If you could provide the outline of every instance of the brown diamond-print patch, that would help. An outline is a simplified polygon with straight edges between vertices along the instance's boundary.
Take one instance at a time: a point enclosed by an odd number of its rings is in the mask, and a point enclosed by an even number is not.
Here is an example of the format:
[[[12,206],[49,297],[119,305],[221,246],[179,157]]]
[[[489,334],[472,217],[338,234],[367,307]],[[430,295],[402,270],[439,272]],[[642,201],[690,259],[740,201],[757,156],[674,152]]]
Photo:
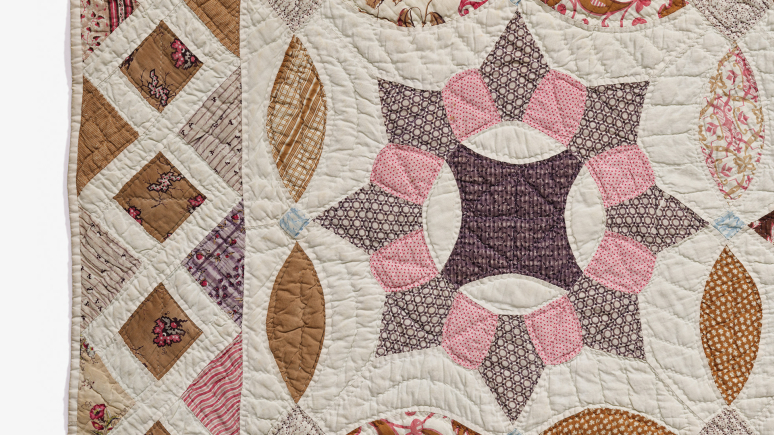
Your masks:
[[[161,112],[183,88],[203,65],[202,61],[173,33],[162,20],[158,26],[121,64],[120,69],[138,90],[149,104]]]
[[[171,435],[166,429],[160,422],[161,421],[157,421],[148,431],[145,435]]]
[[[156,379],[161,379],[196,340],[202,332],[187,315],[167,291],[161,282],[138,307],[122,327],[119,333],[130,350],[145,367],[153,374]]]
[[[169,161],[162,153],[158,153],[155,157],[138,172],[114,197],[124,210],[141,225],[149,234],[162,243],[205,201],[206,197],[187,180]]]

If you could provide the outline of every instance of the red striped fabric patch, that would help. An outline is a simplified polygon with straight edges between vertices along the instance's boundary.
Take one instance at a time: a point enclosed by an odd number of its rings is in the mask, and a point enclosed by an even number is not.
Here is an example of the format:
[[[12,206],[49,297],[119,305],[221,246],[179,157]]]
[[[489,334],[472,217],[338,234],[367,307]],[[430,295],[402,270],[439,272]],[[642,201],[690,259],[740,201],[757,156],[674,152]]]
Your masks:
[[[241,334],[213,360],[205,368],[183,394],[181,398],[194,414],[213,435],[238,435],[240,430],[239,421],[241,388],[242,390],[242,339]]]

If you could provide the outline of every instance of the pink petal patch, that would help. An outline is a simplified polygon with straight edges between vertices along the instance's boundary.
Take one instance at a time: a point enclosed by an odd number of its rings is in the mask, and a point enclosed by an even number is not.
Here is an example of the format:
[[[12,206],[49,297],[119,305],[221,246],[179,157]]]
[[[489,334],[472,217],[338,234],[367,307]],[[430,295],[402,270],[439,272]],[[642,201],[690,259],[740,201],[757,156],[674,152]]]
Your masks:
[[[444,105],[452,130],[459,140],[463,140],[472,135],[501,122],[500,117],[491,94],[477,69],[471,69],[454,74],[441,92]]]
[[[424,203],[443,164],[444,160],[430,153],[411,146],[390,144],[379,152],[375,160],[371,175],[371,181],[385,190],[397,196],[419,205]]]
[[[372,254],[370,258],[370,267],[372,273],[385,291],[400,291],[421,285],[429,281],[438,274],[426,243],[422,228],[396,240]]]
[[[636,145],[622,145],[596,156],[589,160],[586,164],[601,193],[605,207],[610,207],[637,196],[644,192],[655,183],[655,176],[647,158],[641,149]]]
[[[551,70],[539,83],[530,100],[523,118],[524,122],[554,138],[566,146],[577,131],[581,119],[585,109],[586,87],[575,79],[563,73]]]
[[[529,335],[537,352],[546,365],[556,365],[569,361],[579,353],[583,346],[581,326],[571,303],[566,296],[562,297],[535,311],[525,316],[525,321]]]
[[[487,310],[479,305],[462,293],[459,293],[453,303],[452,307],[443,327],[443,333],[442,346],[447,353],[455,362],[468,369],[477,369],[486,356],[493,340],[497,325],[497,315]]]
[[[648,248],[634,240],[616,233],[606,231],[602,240],[590,262],[584,271],[587,276],[612,289],[630,293],[639,293],[650,280],[655,263],[656,258]]]

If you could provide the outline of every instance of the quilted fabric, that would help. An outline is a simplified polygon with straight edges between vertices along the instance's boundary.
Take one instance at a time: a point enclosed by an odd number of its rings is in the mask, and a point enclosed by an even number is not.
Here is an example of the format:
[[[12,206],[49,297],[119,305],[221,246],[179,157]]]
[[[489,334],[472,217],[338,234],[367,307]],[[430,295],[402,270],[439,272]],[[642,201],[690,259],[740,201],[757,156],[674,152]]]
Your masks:
[[[771,133],[774,126],[774,2],[766,0],[72,0],[73,117],[68,184],[73,256],[73,350],[68,419],[69,435],[764,435],[774,433],[774,184]]]

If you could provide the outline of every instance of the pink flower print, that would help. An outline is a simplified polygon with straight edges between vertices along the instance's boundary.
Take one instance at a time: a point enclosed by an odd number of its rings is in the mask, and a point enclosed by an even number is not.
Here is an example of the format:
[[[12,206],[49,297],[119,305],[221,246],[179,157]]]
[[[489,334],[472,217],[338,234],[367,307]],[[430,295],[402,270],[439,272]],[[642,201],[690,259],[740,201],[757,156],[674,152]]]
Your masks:
[[[200,194],[193,198],[189,198],[188,200],[189,206],[189,211],[191,212],[198,207],[204,202],[206,198],[202,195]]]
[[[635,8],[636,12],[640,13],[643,9],[643,8],[648,6],[652,3],[651,2],[650,0],[635,0],[636,2]],[[633,22],[633,25],[645,23],[647,22],[644,19],[640,18],[636,18]],[[637,22],[638,19],[639,19],[643,20],[641,22]]]
[[[133,206],[132,206],[127,209],[126,210],[131,217],[137,222],[142,225],[143,221],[140,217],[141,211],[141,210]]]
[[[647,24],[647,22],[644,18],[640,17],[636,17],[632,22],[632,25],[635,26],[641,24]],[[639,7],[639,2],[638,5]]]
[[[567,9],[565,5],[560,3],[561,4],[556,5],[556,11],[563,15],[565,15]]]
[[[194,54],[189,50],[187,48],[178,38],[170,46],[176,51],[171,54],[172,59],[175,60],[175,67],[179,69],[187,69],[197,64],[198,60]]]
[[[103,420],[103,419],[105,415],[106,405],[104,404],[99,404],[94,406],[93,406],[89,414],[91,420]]]
[[[175,318],[170,318],[166,316],[163,316],[155,321],[155,325],[152,331],[156,336],[153,341],[158,347],[164,347],[181,341],[186,332],[182,328],[182,324],[187,320],[183,320]]]

